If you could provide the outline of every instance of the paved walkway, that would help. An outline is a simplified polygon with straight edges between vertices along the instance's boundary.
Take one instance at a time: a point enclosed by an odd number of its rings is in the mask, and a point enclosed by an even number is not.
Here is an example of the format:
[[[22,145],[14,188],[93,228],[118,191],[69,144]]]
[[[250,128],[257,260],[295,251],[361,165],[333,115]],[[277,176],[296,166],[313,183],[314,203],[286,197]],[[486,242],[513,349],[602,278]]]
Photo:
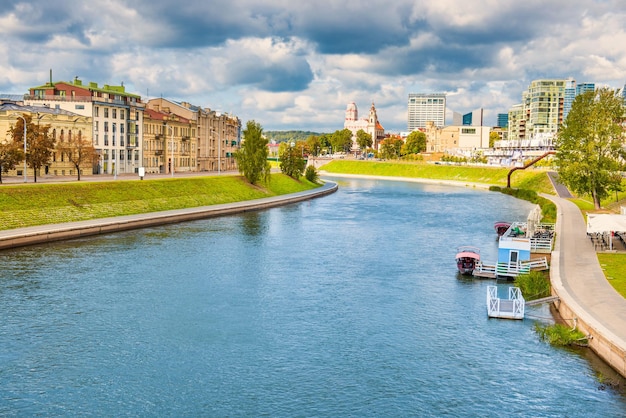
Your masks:
[[[572,202],[563,198],[544,195],[556,204],[558,209],[557,236],[555,250],[558,254],[558,268],[561,283],[564,289],[577,304],[591,317],[597,322],[598,327],[604,328],[616,337],[620,341],[620,346],[626,349],[626,300],[608,282],[600,266],[593,246],[586,234],[586,225],[580,209]]]

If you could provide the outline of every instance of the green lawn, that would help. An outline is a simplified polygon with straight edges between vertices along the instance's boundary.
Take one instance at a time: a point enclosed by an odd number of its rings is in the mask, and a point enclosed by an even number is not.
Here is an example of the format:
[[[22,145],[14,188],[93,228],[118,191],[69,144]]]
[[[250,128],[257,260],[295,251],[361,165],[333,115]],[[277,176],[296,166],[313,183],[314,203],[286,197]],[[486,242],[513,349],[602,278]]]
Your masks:
[[[624,297],[626,297],[626,254],[604,253],[598,253],[598,259],[608,281],[615,289],[619,293]]]
[[[506,187],[509,170],[508,168],[461,165],[439,165],[423,162],[366,161],[348,160],[333,160],[319,169],[330,173],[339,173],[373,175],[460,181],[471,183],[478,183]],[[528,169],[526,170],[516,170],[511,177],[511,186],[515,188],[531,189],[540,192],[553,194],[554,192],[545,170],[541,169]]]
[[[129,181],[50,183],[19,185],[0,185],[0,230],[4,230],[37,225],[85,220],[218,204],[249,200],[302,191],[318,187],[304,179],[297,181],[282,174],[273,174],[268,185],[251,186],[240,176],[215,176]]]

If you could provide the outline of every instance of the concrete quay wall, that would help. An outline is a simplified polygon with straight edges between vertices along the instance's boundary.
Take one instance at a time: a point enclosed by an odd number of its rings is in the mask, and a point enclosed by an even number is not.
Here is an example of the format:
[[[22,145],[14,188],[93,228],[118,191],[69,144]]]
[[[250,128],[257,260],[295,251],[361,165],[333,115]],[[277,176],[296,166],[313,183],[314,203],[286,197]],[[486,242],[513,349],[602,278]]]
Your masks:
[[[310,190],[286,195],[233,203],[149,213],[67,223],[46,225],[4,231],[0,231],[0,250],[36,244],[46,243],[88,236],[124,231],[141,228],[229,215],[246,212],[262,210],[274,207],[286,205],[334,193],[339,188],[335,182],[326,182],[323,186]]]
[[[552,294],[560,298],[554,304],[564,322],[571,327],[576,327],[589,337],[589,347],[604,361],[622,376],[626,378],[626,301],[607,281],[598,261],[594,248],[586,236],[585,224],[581,212],[572,202],[553,196],[544,195],[557,205],[556,237],[554,250],[551,257],[550,274]]]
[[[559,251],[552,252],[552,262],[550,268],[550,276],[552,287],[552,295],[559,297],[558,301],[554,302],[554,305],[562,319],[566,324],[572,327],[576,327],[583,333],[589,337],[589,347],[601,358],[622,376],[626,378],[626,346],[622,340],[591,315],[577,303],[575,297],[568,292],[564,286],[560,276],[559,265],[559,261],[555,262],[560,256]]]

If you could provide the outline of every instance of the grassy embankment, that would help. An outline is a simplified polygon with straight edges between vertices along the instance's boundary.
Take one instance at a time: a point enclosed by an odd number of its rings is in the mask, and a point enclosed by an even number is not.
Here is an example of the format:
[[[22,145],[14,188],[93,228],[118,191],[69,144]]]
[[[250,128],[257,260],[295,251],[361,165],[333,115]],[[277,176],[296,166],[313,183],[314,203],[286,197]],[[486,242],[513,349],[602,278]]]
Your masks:
[[[319,169],[329,173],[364,174],[386,176],[421,178],[439,180],[451,180],[472,183],[487,184],[504,188],[506,185],[509,168],[499,168],[447,165],[436,165],[424,163],[384,162],[353,161],[347,160],[334,160]],[[608,254],[604,253],[597,256],[609,282],[622,296],[626,298],[626,254]],[[539,193],[555,194],[545,170],[533,169],[515,171],[511,178],[512,187],[518,189],[534,190]],[[619,211],[619,205],[626,205],[626,191],[619,193],[617,197],[603,202],[603,206],[613,212]],[[584,212],[593,210],[593,204],[587,199],[578,198],[573,200]],[[543,219],[548,222],[556,221],[548,217]]]
[[[52,183],[20,185],[0,185],[0,230],[4,230],[45,224],[69,222],[193,207],[205,206],[256,199],[302,191],[318,187],[302,178],[300,182],[281,174],[273,174],[268,185],[251,186],[240,176],[216,176],[128,181]]]

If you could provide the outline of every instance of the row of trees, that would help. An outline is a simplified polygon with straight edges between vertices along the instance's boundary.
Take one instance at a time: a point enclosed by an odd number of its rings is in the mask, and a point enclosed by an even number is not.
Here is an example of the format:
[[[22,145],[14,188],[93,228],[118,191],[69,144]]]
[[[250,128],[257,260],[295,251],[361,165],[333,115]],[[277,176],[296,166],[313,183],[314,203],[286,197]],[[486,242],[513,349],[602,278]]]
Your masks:
[[[8,130],[8,137],[6,141],[0,143],[0,183],[2,183],[2,174],[14,169],[21,163],[25,161],[27,166],[33,170],[35,183],[37,179],[37,175],[41,168],[50,163],[56,150],[64,160],[71,163],[76,170],[78,179],[80,182],[81,169],[86,163],[93,164],[97,154],[91,142],[82,136],[80,132],[73,136],[69,132],[67,138],[61,137],[58,143],[50,131],[50,125],[33,124],[32,115],[26,113],[17,119],[16,124]],[[26,124],[26,138],[24,138],[24,124]]]

